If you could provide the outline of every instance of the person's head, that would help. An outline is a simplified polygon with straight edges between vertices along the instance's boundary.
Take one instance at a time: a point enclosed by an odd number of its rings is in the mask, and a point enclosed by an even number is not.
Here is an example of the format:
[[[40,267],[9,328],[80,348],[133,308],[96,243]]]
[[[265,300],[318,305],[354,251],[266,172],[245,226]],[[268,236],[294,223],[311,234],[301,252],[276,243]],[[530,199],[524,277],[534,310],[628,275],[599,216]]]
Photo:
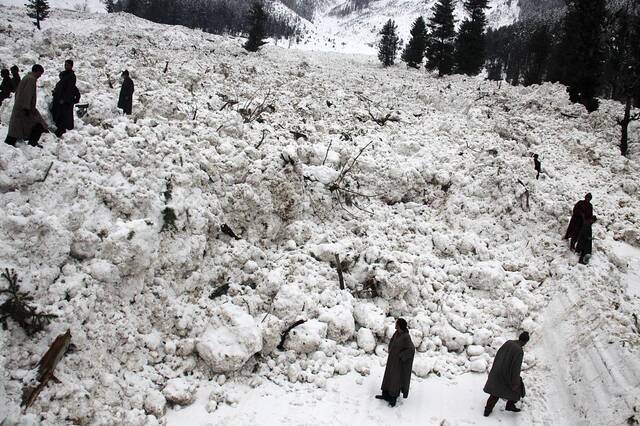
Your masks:
[[[66,59],[64,63],[64,67],[66,71],[69,71],[73,69],[73,64],[74,66],[73,60],[69,59]]]
[[[32,73],[36,78],[37,79],[41,77],[44,72],[44,68],[39,64],[35,64],[32,68]]]
[[[8,78],[10,77],[10,73],[8,69],[2,69],[0,72],[0,76],[3,78]]]
[[[520,334],[518,339],[522,344],[523,346],[529,341],[530,337],[529,333],[526,331],[525,331]]]
[[[538,154],[534,154],[533,157],[533,158],[537,159],[538,158]]]
[[[124,70],[121,75],[122,75],[123,78],[125,78],[129,77],[129,72],[128,70]]]
[[[402,318],[398,318],[395,325],[396,325],[396,330],[398,330],[406,332],[408,331],[408,326],[406,320]]]
[[[12,74],[17,75],[19,73],[19,69],[18,66],[15,65],[11,67],[10,70]]]
[[[585,196],[585,200],[587,201],[591,201],[592,197],[592,194],[591,193],[587,193]]]

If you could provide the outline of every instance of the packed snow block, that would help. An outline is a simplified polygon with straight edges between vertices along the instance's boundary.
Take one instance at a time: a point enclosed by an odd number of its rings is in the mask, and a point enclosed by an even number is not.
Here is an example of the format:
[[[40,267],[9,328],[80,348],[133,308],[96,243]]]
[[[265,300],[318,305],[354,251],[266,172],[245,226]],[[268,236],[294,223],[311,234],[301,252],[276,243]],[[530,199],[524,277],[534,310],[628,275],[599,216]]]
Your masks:
[[[465,280],[469,286],[475,289],[488,291],[497,289],[501,287],[506,275],[506,273],[499,262],[493,261],[484,261],[469,269],[464,276]]]
[[[357,341],[358,347],[368,353],[372,353],[375,349],[376,343],[375,337],[372,331],[367,328],[363,327],[358,330],[357,335]]]
[[[456,243],[451,239],[448,235],[436,232],[432,235],[432,239],[433,245],[435,250],[441,254],[447,256],[453,256],[457,251]]]
[[[100,238],[96,234],[86,230],[82,229],[74,233],[70,249],[70,254],[73,258],[81,260],[88,259],[95,257],[100,242]]]
[[[463,351],[465,347],[473,342],[472,336],[468,334],[460,332],[447,323],[440,324],[432,328],[432,330],[442,340],[442,344],[450,351],[455,352]]]
[[[506,307],[507,317],[513,326],[519,326],[526,317],[529,310],[527,305],[523,301],[516,297],[510,297],[505,301]]]
[[[286,284],[280,288],[272,304],[273,312],[275,315],[282,319],[294,319],[301,314],[306,303],[309,299],[297,285],[293,284]]]
[[[151,224],[144,220],[134,220],[136,221],[126,222],[118,221],[110,231],[108,237],[104,240],[102,249],[99,254],[100,258],[105,259],[117,266],[122,276],[130,278],[139,278],[143,277],[148,273],[157,251],[159,240],[157,232]]]
[[[255,354],[261,351],[263,346],[262,331],[252,316],[246,313],[242,308],[229,303],[220,306],[216,317],[212,319],[206,331],[201,335],[196,344],[196,349],[199,355],[207,364],[213,372],[220,373],[237,371]]]
[[[159,391],[155,389],[151,389],[145,397],[144,404],[144,408],[147,413],[153,415],[158,418],[164,416],[166,408],[166,400],[164,395]],[[173,393],[176,389],[169,389],[168,393]]]
[[[433,370],[435,363],[435,359],[431,357],[424,355],[417,355],[414,359],[412,370],[415,375],[421,378],[426,378]]]
[[[284,344],[285,349],[294,351],[297,353],[310,353],[319,349],[323,340],[327,335],[327,324],[314,319],[312,319],[296,327],[290,331],[289,335]]]
[[[385,328],[385,321],[386,315],[381,309],[372,303],[368,302],[357,302],[354,309],[354,318],[358,325],[369,329],[376,335],[384,336]]]
[[[195,386],[186,379],[181,377],[175,378],[169,380],[163,390],[162,393],[167,402],[179,405],[189,405],[194,401],[195,395]],[[155,403],[159,403],[159,401],[154,401]]]
[[[476,359],[471,362],[469,367],[470,371],[475,372],[481,373],[486,372],[488,365],[488,363],[486,359],[482,358],[477,358],[479,359]]]
[[[108,261],[103,259],[93,259],[87,266],[87,271],[90,276],[96,280],[104,283],[113,284],[120,282],[121,278],[121,274],[119,270],[115,265]]]
[[[327,337],[339,343],[343,343],[351,339],[355,333],[355,323],[351,306],[338,305],[324,311],[319,317],[319,320],[326,323],[328,327],[327,332]]]
[[[622,234],[622,239],[627,243],[635,247],[640,248],[640,232],[636,229],[626,229]]]

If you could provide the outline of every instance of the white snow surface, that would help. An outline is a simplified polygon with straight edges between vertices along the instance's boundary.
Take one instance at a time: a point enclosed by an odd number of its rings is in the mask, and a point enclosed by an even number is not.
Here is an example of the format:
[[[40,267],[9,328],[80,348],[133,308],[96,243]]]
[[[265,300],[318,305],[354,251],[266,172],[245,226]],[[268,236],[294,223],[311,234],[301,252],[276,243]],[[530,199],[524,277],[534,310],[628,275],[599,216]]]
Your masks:
[[[640,400],[638,261],[638,151],[623,159],[616,146],[622,105],[606,100],[593,115],[569,103],[562,85],[514,87],[463,76],[438,78],[399,66],[383,70],[371,56],[297,51],[268,46],[255,55],[242,51],[240,39],[219,37],[179,27],[158,26],[125,14],[95,15],[54,10],[42,32],[35,31],[20,8],[0,7],[0,63],[27,68],[36,60],[48,70],[39,82],[39,109],[45,114],[58,71],[67,57],[75,59],[79,90],[89,111],[63,139],[43,135],[44,149],[0,144],[0,267],[14,268],[42,311],[58,315],[46,330],[28,338],[13,320],[0,333],[0,420],[8,424],[186,424],[254,424],[257,417],[264,424],[387,424],[426,422],[430,424],[490,424],[482,415],[485,375],[499,346],[525,328],[531,332],[523,372],[528,394],[518,415],[497,410],[494,417],[506,424],[619,424],[639,418]],[[407,318],[417,351],[410,397],[394,410],[372,398],[380,382],[395,316]],[[63,357],[55,373],[61,382],[48,385],[25,415],[19,407],[22,388],[51,341],[69,327],[77,349]],[[589,190],[595,197],[594,255],[588,267],[580,264],[561,239],[573,204]],[[134,116],[124,117],[117,112],[118,73],[127,67],[135,80]],[[0,106],[0,140],[5,138],[12,100]],[[283,351],[277,349],[282,331],[299,319],[307,321],[292,331]],[[536,182],[530,154],[540,153],[546,173]],[[345,289],[339,290],[334,254],[343,261]],[[263,103],[266,108],[258,120],[243,120],[250,112]],[[241,239],[235,240],[220,230],[226,223]],[[392,117],[383,127],[370,117]],[[224,284],[227,293],[211,297]],[[630,130],[637,141],[637,122]]]

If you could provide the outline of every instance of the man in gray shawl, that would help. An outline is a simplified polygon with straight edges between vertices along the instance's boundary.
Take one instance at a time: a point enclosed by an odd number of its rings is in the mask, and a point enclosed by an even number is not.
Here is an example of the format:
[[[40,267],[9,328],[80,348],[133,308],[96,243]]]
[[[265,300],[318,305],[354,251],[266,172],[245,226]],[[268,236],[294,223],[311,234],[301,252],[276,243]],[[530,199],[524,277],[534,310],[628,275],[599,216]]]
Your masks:
[[[485,407],[484,412],[485,417],[489,416],[497,402],[501,398],[507,400],[506,411],[518,412],[522,411],[514,404],[525,394],[524,389],[524,385],[520,376],[521,369],[523,358],[523,347],[529,340],[529,333],[525,331],[521,333],[518,340],[511,340],[504,343],[498,351],[496,355],[487,381],[484,387],[484,392],[490,394]]]
[[[17,139],[26,139],[31,146],[41,147],[38,142],[42,133],[47,131],[47,125],[36,107],[37,99],[36,81],[43,75],[44,71],[43,67],[36,63],[32,68],[32,72],[28,73],[20,82],[17,88],[7,136],[5,142],[10,145],[15,146]]]
[[[393,408],[401,391],[404,398],[408,398],[415,348],[409,333],[406,320],[399,318],[396,322],[395,326],[396,330],[390,341],[388,348],[388,356],[382,385],[381,386],[382,394],[376,396],[376,398],[386,400]]]

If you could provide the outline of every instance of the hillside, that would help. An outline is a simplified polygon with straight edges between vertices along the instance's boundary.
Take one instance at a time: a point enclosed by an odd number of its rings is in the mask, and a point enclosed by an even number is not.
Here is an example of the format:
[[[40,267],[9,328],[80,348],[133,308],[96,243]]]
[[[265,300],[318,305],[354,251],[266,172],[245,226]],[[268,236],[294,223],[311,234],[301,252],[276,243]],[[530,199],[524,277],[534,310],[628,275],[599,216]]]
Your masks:
[[[428,424],[634,424],[640,410],[640,314],[639,155],[636,147],[626,159],[617,150],[619,103],[603,100],[600,110],[590,115],[569,102],[561,85],[513,87],[459,75],[440,79],[400,66],[383,70],[371,56],[289,50],[269,45],[257,54],[246,54],[239,39],[149,23],[126,14],[94,15],[55,10],[38,33],[19,8],[0,7],[0,64],[27,67],[37,61],[47,69],[39,83],[39,110],[45,112],[63,60],[73,57],[80,91],[89,111],[61,140],[45,134],[42,149],[0,144],[0,268],[13,268],[42,311],[58,315],[46,330],[28,337],[12,319],[0,333],[0,424],[162,424],[381,424],[421,422]],[[505,412],[501,403],[489,419],[482,418],[483,384],[498,347],[524,329],[531,331],[523,373],[528,395],[519,414]],[[411,395],[394,410],[372,398],[379,385],[394,317],[406,317],[417,349]],[[33,378],[35,365],[55,337],[69,329],[76,348],[62,359],[55,373],[60,382],[48,385],[25,415],[18,408],[23,386]],[[589,265],[580,265],[562,238],[573,204],[589,190],[595,197],[594,255]],[[136,85],[132,117],[122,117],[117,110],[117,74],[128,68]],[[0,140],[5,138],[12,102],[0,106]],[[545,174],[536,182],[531,157],[534,152],[541,155]],[[284,330],[298,320],[307,321],[291,332],[282,350],[276,348]],[[334,255],[343,261],[345,288],[340,290]],[[637,142],[637,123],[630,130]]]

